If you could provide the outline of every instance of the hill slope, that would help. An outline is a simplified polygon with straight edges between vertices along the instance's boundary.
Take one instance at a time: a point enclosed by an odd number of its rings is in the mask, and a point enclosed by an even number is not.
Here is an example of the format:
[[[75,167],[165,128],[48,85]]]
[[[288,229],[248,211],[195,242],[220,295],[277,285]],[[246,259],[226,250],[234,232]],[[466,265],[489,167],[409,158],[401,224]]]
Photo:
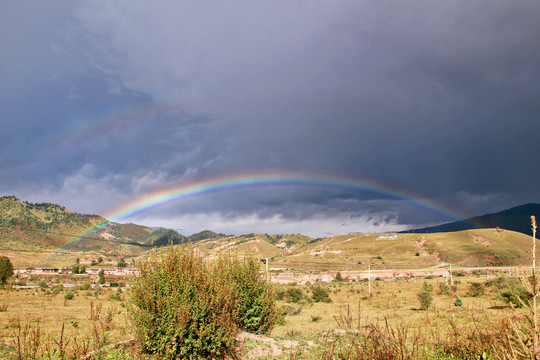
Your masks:
[[[540,204],[535,204],[531,203],[504,210],[496,213],[479,216],[456,222],[418,229],[411,230],[402,232],[426,233],[443,232],[452,232],[472,229],[491,228],[499,228],[519,232],[528,235],[532,235],[530,220],[531,215],[540,216]]]
[[[352,270],[383,269],[410,269],[443,266],[450,264],[457,266],[507,266],[524,265],[528,264],[531,237],[519,232],[501,229],[507,224],[527,222],[538,205],[532,204],[498,213],[475,218],[478,224],[495,221],[499,228],[477,229],[447,232],[384,234],[354,234],[315,239],[299,234],[283,234],[279,235],[253,234],[230,236],[219,234],[206,230],[187,238],[173,230],[161,229],[155,231],[143,225],[112,223],[97,215],[80,215],[56,204],[30,204],[13,197],[0,197],[0,254],[18,258],[17,266],[36,264],[51,266],[64,266],[80,257],[89,260],[105,254],[111,263],[121,258],[133,258],[143,255],[152,248],[170,244],[186,244],[197,248],[203,256],[211,259],[223,253],[254,256],[263,259],[269,258],[271,268],[283,270],[319,271]],[[106,226],[83,238],[91,228],[103,222]]]
[[[439,267],[449,265],[467,267],[502,266],[516,266],[528,264],[531,241],[531,237],[521,233],[499,229],[476,229],[456,232],[421,234],[367,234],[341,235],[328,238],[313,239],[302,235],[288,234],[278,235],[256,234],[209,239],[192,244],[207,258],[214,258],[220,254],[250,255],[262,259],[268,258],[273,270],[318,272],[343,270],[364,271],[368,269],[409,269]]]
[[[114,253],[120,255],[137,255],[148,248],[138,242],[151,234],[153,230],[147,227],[134,224],[121,224],[109,222],[100,216],[94,215],[79,214],[58,205],[46,203],[36,204],[21,201],[13,196],[0,197],[0,245],[0,249],[28,252],[49,252],[62,250],[79,251],[97,251],[103,253]],[[103,228],[88,234],[88,230],[100,224],[106,224]]]

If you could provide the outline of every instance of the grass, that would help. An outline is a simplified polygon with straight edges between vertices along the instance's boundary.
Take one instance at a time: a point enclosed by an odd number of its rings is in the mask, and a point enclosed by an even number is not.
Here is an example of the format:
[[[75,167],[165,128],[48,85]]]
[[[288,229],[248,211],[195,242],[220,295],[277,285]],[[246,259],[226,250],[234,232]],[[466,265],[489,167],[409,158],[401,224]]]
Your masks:
[[[370,296],[367,281],[351,282],[347,281],[322,284],[330,294],[332,303],[314,303],[309,300],[309,285],[297,286],[306,296],[296,304],[278,303],[293,310],[284,316],[268,337],[248,337],[243,339],[237,353],[240,358],[295,359],[374,358],[463,359],[485,357],[494,359],[507,357],[516,338],[528,336],[521,332],[527,321],[527,309],[515,309],[507,305],[493,288],[487,287],[483,295],[471,296],[472,284],[486,283],[487,272],[479,270],[473,273],[453,274],[456,288],[445,294],[440,294],[441,284],[447,283],[444,278],[426,278],[434,289],[434,303],[427,311],[421,310],[417,295],[424,280],[407,279],[387,281],[372,279]],[[23,352],[32,358],[66,358],[86,355],[96,359],[149,358],[134,346],[125,344],[134,337],[125,306],[129,289],[120,294],[114,289],[103,289],[97,293],[93,290],[74,290],[72,298],[68,290],[58,291],[59,283],[83,282],[88,276],[53,275],[11,279],[41,286],[30,290],[0,290],[0,357],[17,360]],[[318,274],[340,271],[345,278],[348,270],[365,271],[370,264],[372,270],[423,267],[451,260],[453,265],[486,265],[501,262],[508,264],[526,264],[531,237],[513,232],[484,229],[444,234],[399,234],[397,238],[384,238],[379,234],[339,236],[325,239],[292,239],[253,235],[235,238],[237,253],[259,251],[266,257],[272,255],[271,266]],[[205,255],[213,255],[230,247],[222,247],[223,239],[201,242]],[[52,260],[72,265],[75,258],[84,257],[84,253],[64,252]],[[286,256],[277,256],[274,252],[280,242],[290,244]],[[489,277],[510,276],[507,268],[500,270],[490,268]],[[20,262],[32,260],[33,252],[13,253]],[[130,282],[125,278],[108,278],[107,281]],[[462,300],[462,306],[454,306],[457,296]]]
[[[436,343],[443,344],[451,350],[450,338],[500,328],[506,318],[518,316],[526,310],[512,309],[488,288],[485,295],[477,297],[468,296],[469,284],[484,281],[484,277],[466,276],[458,278],[457,291],[449,295],[439,295],[439,284],[446,281],[440,278],[426,280],[434,287],[434,303],[428,311],[422,311],[416,295],[422,285],[422,280],[372,281],[373,298],[368,296],[368,282],[335,282],[321,285],[329,290],[333,303],[311,303],[305,300],[298,304],[301,309],[297,315],[286,315],[280,325],[276,326],[268,337],[253,337],[242,342],[242,348],[237,350],[247,358],[259,354],[269,359],[299,358],[304,359],[324,358],[324,350],[346,340],[342,336],[351,336],[372,327],[370,331],[377,331],[390,336],[390,331],[405,329],[409,337],[421,337],[424,344]],[[98,350],[104,346],[128,340],[133,337],[125,306],[129,290],[124,288],[119,300],[115,299],[117,289],[102,289],[96,298],[94,290],[75,290],[73,300],[66,300],[63,291],[54,296],[49,283],[49,287],[24,290],[0,290],[0,303],[5,305],[7,311],[0,312],[0,342],[4,343],[4,354],[15,353],[17,341],[26,327],[34,332],[39,328],[42,352],[48,347],[58,349],[58,342],[62,336],[66,353],[75,353],[75,343],[87,345],[87,352]],[[100,351],[111,359],[124,359],[116,347]],[[464,305],[457,308],[454,304],[456,296],[460,296]],[[298,286],[305,294],[309,294],[308,286]],[[432,345],[429,349],[430,356],[436,356],[435,349]],[[135,357],[143,355],[135,353]],[[462,342],[466,340],[455,338]]]

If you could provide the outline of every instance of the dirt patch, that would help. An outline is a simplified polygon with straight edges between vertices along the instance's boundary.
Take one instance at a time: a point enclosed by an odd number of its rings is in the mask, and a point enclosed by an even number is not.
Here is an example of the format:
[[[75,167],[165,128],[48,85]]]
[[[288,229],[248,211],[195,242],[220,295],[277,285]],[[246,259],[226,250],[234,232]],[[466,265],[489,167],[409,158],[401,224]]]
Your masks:
[[[474,235],[473,238],[474,243],[479,245],[481,246],[488,247],[492,245],[493,243],[492,241],[483,237]]]
[[[299,346],[299,342],[294,340],[276,340],[276,339],[260,335],[251,334],[246,332],[240,332],[236,338],[241,344],[242,359],[258,359],[264,357],[270,357],[281,356],[295,350]],[[308,341],[307,344],[310,347],[314,345],[313,341]]]
[[[424,236],[420,236],[417,241],[417,245],[419,248],[423,248],[425,243],[427,240],[427,236],[423,235]]]

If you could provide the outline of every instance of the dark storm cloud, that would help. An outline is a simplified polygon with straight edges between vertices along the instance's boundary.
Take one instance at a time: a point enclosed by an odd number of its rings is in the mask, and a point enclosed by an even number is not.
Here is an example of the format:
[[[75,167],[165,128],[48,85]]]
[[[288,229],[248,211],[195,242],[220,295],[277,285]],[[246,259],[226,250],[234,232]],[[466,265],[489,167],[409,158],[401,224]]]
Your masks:
[[[3,49],[0,70],[1,149],[0,164],[7,175],[2,190],[42,201],[58,201],[84,212],[98,212],[150,190],[183,182],[228,174],[268,170],[312,172],[379,181],[392,189],[403,188],[471,215],[521,203],[540,201],[537,180],[540,174],[538,145],[540,80],[540,5],[536,2],[487,1],[341,2],[173,2],[157,5],[143,1],[56,2],[49,12],[30,2],[8,2],[3,5],[0,41]],[[194,214],[189,220],[202,225],[203,214],[212,212],[212,220],[224,226],[234,218],[240,229],[260,223],[276,229],[290,222],[325,217],[339,224],[358,222],[370,229],[374,223],[394,225],[449,220],[376,193],[358,193],[336,189],[290,188],[278,187],[189,199],[161,213],[163,217]],[[157,109],[120,118],[115,115],[146,107]],[[107,115],[111,113],[109,126],[97,126]],[[98,132],[79,132],[84,127],[102,129]]]

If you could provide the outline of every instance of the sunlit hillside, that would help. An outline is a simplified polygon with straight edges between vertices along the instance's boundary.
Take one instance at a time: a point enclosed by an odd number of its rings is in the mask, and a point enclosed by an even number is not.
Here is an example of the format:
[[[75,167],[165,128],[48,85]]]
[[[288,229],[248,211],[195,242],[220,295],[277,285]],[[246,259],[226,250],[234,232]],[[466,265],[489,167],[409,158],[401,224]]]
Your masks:
[[[497,229],[478,229],[449,233],[423,234],[366,234],[344,235],[321,239],[312,239],[304,236],[292,235],[281,235],[278,242],[267,235],[256,235],[229,237],[216,240],[201,241],[195,245],[206,255],[213,256],[218,253],[229,252],[243,255],[247,254],[261,258],[269,258],[273,269],[312,271],[358,270],[377,269],[395,269],[424,268],[452,264],[456,266],[491,266],[522,265],[528,262],[528,253],[530,246],[530,237],[521,233]]]
[[[270,267],[274,270],[321,271],[361,271],[370,269],[407,269],[437,267],[449,265],[471,267],[478,266],[502,266],[527,264],[530,238],[524,234],[498,228],[492,229],[478,229],[452,232],[421,234],[405,233],[359,234],[342,235],[317,239],[298,234],[253,234],[229,236],[207,230],[186,237],[173,230],[165,229],[153,230],[141,225],[112,223],[97,215],[80,215],[56,204],[31,204],[12,197],[1,197],[0,202],[0,251],[11,258],[16,266],[40,265],[45,266],[66,266],[78,259],[89,262],[103,255],[113,264],[120,259],[135,260],[151,249],[171,244],[196,247],[205,258],[211,259],[220,254],[247,255],[269,260]],[[94,232],[87,231],[99,224],[107,225]]]

